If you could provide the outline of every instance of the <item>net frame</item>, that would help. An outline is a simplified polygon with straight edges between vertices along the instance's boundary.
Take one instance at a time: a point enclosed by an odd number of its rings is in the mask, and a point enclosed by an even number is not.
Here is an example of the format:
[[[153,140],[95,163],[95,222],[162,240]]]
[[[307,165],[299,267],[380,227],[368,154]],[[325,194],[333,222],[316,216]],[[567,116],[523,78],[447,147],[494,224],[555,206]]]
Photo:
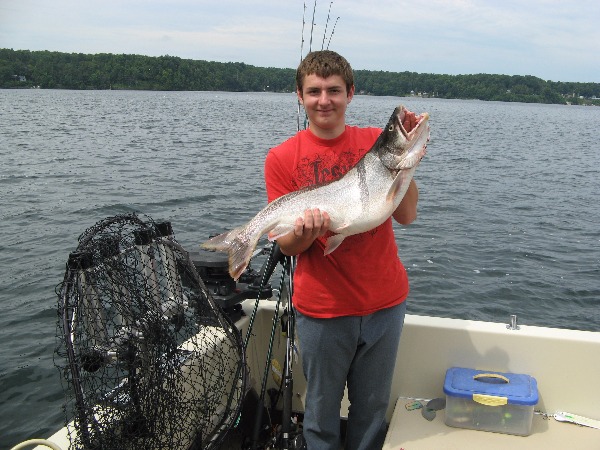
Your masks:
[[[205,286],[188,254],[176,240],[168,223],[157,224],[150,217],[140,218],[136,213],[105,218],[80,235],[77,249],[69,255],[63,282],[57,287],[58,303],[57,344],[54,364],[59,368],[65,395],[65,422],[71,447],[84,449],[217,448],[238,418],[246,387],[247,369],[241,335],[231,320],[218,306]]]

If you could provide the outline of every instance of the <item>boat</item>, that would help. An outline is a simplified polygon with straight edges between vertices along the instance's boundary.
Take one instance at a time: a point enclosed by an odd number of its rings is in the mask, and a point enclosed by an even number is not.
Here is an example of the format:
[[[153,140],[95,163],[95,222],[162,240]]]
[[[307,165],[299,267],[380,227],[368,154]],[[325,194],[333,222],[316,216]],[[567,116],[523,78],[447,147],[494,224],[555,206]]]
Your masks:
[[[600,449],[600,359],[600,333],[595,332],[520,325],[517,316],[507,317],[507,324],[407,314],[398,351],[387,415],[388,429],[383,450],[480,449]],[[169,224],[166,231],[153,234],[147,243],[135,242],[139,252],[139,244],[153,246],[156,260],[170,261],[169,248],[190,262],[208,296],[206,300],[222,315],[226,329],[230,323],[234,343],[244,349],[239,380],[230,383],[229,388],[243,390],[239,406],[229,408],[232,420],[222,420],[210,430],[220,437],[205,441],[201,447],[193,437],[186,437],[186,445],[159,448],[305,448],[300,434],[306,384],[298,355],[302,350],[289,329],[289,294],[291,287],[289,276],[293,268],[292,260],[277,254],[275,246],[266,246],[255,253],[255,261],[264,258],[259,272],[251,266],[237,284],[227,274],[227,259],[208,252],[188,252],[176,243]],[[501,429],[490,432],[473,423],[468,426],[448,426],[449,407],[427,407],[433,399],[449,399],[445,383],[450,368],[468,368],[495,374],[525,374],[535,381],[537,388],[535,404],[531,405],[528,431],[519,435]],[[34,446],[36,450],[88,448],[78,434],[82,431],[81,420],[71,417],[70,422],[50,436],[30,440],[15,446],[13,450]],[[231,350],[222,331],[219,339],[206,343],[206,330],[215,328],[214,323],[203,322],[199,333],[178,347],[203,359],[208,353],[226,355]],[[186,296],[167,278],[184,279],[164,268],[149,273],[142,267],[139,271],[171,296]],[[77,373],[96,373],[100,367],[116,363],[104,356],[91,360],[88,353]],[[65,280],[82,268],[82,252],[72,252],[69,257]],[[340,422],[343,430],[350,403],[346,395],[340,409]],[[101,423],[106,405],[94,406],[95,421]],[[106,226],[90,228],[106,242]],[[122,259],[129,253],[121,251],[119,257],[102,251],[102,258]],[[111,440],[117,428],[112,426],[100,429]],[[120,386],[112,386],[113,397],[122,396],[119,390],[126,381],[121,381]],[[232,403],[231,396],[222,396],[223,410]],[[87,245],[92,239],[87,231],[80,240]],[[76,331],[72,329],[64,338],[75,340]],[[130,448],[150,448],[134,441]],[[70,290],[62,290],[58,297],[69,295]],[[121,406],[134,402],[130,395]],[[81,340],[73,349],[82,352]],[[187,363],[173,366],[176,372]],[[141,368],[136,371],[140,378],[144,376]],[[86,296],[82,290],[71,294]],[[185,389],[191,389],[193,383],[184,384]],[[87,323],[88,318],[75,319]]]

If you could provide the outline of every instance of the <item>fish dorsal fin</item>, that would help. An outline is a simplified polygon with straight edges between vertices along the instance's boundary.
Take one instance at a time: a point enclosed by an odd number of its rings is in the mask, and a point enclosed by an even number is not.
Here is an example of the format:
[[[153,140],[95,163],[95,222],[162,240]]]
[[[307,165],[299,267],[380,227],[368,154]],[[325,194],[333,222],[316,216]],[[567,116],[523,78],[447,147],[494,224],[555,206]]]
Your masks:
[[[327,239],[325,248],[324,253],[324,255],[327,255],[331,253],[337,249],[341,244],[345,238],[345,235],[341,234],[335,234]]]

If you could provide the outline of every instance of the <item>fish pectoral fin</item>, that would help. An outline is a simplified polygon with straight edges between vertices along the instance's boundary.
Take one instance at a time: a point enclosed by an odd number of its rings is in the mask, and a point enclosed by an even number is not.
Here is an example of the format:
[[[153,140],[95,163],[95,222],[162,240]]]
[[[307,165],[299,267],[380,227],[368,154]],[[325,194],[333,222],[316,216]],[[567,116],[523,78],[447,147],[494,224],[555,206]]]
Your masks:
[[[389,189],[386,197],[386,201],[391,202],[401,190],[407,176],[404,170],[400,170],[396,176]]]
[[[267,236],[270,242],[277,240],[279,238],[288,234],[294,230],[294,225],[292,224],[279,224],[270,231],[269,232]]]
[[[324,253],[324,255],[327,255],[331,253],[337,249],[341,244],[345,238],[346,236],[342,234],[335,234],[327,239],[325,248]]]
[[[331,226],[330,231],[336,234],[338,234],[347,229],[351,224],[352,223],[345,222],[347,223],[343,223],[336,227],[332,227]]]

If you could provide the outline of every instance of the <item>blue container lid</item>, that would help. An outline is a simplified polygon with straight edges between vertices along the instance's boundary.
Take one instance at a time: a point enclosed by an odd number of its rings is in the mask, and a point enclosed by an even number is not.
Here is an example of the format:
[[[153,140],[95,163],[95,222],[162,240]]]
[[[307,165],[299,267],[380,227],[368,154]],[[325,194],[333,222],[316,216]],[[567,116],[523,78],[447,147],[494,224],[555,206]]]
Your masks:
[[[444,386],[444,391],[447,395],[464,398],[470,398],[480,403],[490,405],[512,404],[519,405],[535,405],[538,401],[537,381],[529,375],[478,370],[463,368],[453,367],[447,370]]]

